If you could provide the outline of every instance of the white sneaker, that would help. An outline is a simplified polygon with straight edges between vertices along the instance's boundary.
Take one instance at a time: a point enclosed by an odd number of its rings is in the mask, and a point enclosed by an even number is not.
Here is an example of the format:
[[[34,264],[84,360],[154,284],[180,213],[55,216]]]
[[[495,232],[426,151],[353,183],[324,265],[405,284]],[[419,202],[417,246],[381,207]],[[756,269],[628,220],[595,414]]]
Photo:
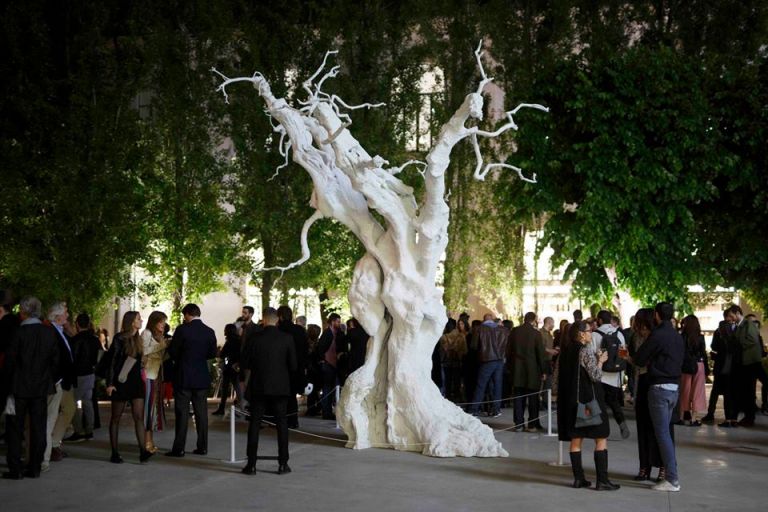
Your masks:
[[[653,490],[667,492],[679,492],[681,488],[679,484],[676,485],[666,480],[665,480],[651,487]]]
[[[41,465],[41,472],[45,472],[49,471],[50,467],[50,463],[48,462],[42,462]]]

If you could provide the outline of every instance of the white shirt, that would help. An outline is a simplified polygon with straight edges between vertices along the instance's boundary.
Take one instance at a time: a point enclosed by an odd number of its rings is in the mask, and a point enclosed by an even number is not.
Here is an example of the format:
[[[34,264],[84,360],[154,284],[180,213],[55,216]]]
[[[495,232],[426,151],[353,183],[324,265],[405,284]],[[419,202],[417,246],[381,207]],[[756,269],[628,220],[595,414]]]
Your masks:
[[[621,388],[622,382],[622,372],[603,372],[601,382],[617,388]],[[616,333],[621,346],[625,347],[625,340],[621,331],[610,324],[603,324],[596,329],[605,335]],[[599,358],[601,343],[603,338],[600,334],[592,333],[592,349]]]

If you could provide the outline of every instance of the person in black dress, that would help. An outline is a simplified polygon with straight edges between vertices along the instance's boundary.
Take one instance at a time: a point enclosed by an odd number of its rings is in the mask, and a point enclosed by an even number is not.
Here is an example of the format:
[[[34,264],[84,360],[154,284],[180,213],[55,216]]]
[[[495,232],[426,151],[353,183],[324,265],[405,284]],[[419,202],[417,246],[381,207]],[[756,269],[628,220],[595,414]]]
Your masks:
[[[140,452],[140,461],[145,463],[153,454],[145,449],[144,404],[145,391],[141,375],[141,364],[143,343],[139,333],[142,323],[141,315],[135,311],[128,311],[123,316],[121,332],[116,335],[106,357],[110,357],[106,380],[107,387],[106,392],[112,402],[111,417],[109,429],[112,454],[109,462],[116,463],[124,462],[118,451],[118,442],[119,424],[127,402],[131,403],[132,414],[136,437]]]
[[[230,396],[230,384],[235,391],[236,400],[240,401],[242,392],[240,384],[239,366],[242,344],[242,338],[237,332],[237,327],[233,324],[227,324],[224,330],[225,342],[220,352],[219,357],[223,365],[221,391],[221,400],[219,406],[212,414],[215,415],[224,415],[225,411],[227,398]]]
[[[581,452],[583,439],[595,439],[594,455],[597,477],[596,490],[617,490],[620,486],[612,483],[608,478],[607,438],[610,430],[601,380],[601,365],[607,358],[607,353],[602,353],[598,358],[594,352],[588,348],[591,342],[591,333],[588,325],[582,321],[576,321],[570,328],[567,344],[561,348],[556,381],[557,394],[558,428],[558,440],[570,442],[570,456],[574,479],[573,488],[591,487],[591,482],[587,481],[583,472]],[[598,425],[585,427],[576,427],[577,411],[578,402],[588,403],[595,398],[600,406],[602,422]]]

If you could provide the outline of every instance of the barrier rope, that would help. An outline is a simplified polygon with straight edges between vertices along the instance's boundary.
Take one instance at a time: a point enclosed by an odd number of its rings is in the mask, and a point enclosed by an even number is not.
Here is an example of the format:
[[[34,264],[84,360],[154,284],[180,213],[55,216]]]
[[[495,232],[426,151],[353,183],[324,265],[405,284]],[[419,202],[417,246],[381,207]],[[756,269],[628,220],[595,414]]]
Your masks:
[[[323,436],[321,435],[293,428],[289,428],[289,431],[311,437],[347,444],[350,440],[348,439],[341,439],[334,437]],[[493,430],[493,433],[505,432],[511,430],[523,427],[529,423],[538,422],[549,415],[548,413],[543,413],[533,420],[529,420],[506,428]],[[394,444],[388,443],[372,443],[371,447],[379,448],[398,447],[408,447],[427,446],[433,444],[430,442],[428,443]],[[236,411],[242,414],[250,417],[250,412],[245,411],[235,408]],[[266,420],[262,418],[262,422],[272,426],[276,426],[276,423]]]

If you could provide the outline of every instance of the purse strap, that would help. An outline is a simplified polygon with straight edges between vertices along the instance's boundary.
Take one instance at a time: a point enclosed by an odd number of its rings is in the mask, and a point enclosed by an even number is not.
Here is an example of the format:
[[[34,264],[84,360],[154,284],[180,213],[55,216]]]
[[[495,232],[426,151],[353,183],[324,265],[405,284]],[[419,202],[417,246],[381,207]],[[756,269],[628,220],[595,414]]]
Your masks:
[[[587,350],[590,348],[584,345],[578,354],[577,363],[577,393],[576,397],[577,401],[577,404],[580,403],[580,375],[582,367],[581,366],[581,350]],[[591,382],[593,393],[593,399],[597,399],[594,384],[594,382]]]

